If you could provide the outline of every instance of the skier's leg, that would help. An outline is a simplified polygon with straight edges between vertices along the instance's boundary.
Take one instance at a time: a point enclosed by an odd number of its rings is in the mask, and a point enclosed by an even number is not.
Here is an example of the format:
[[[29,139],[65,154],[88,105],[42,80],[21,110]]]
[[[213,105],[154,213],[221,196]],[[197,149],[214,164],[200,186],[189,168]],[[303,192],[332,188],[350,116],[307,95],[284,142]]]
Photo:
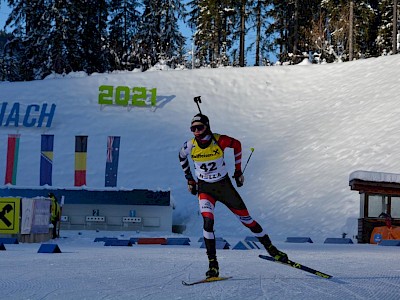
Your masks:
[[[243,202],[243,209],[238,209],[230,207],[229,208],[235,215],[243,225],[250,229],[253,234],[257,237],[261,237],[265,235],[263,229],[260,224],[253,219],[250,215]]]
[[[216,244],[214,232],[214,214],[215,200],[210,196],[204,193],[199,193],[199,201],[200,211],[202,215],[203,219],[203,235],[209,262],[209,269],[206,273],[206,277],[217,277],[219,274],[219,268],[217,259],[216,254]]]
[[[287,254],[283,252],[278,250],[272,243],[268,235],[265,233],[260,224],[253,219],[246,208],[241,209],[229,208],[238,218],[244,226],[248,227],[257,238],[260,242],[265,248],[269,254],[277,260],[284,261],[288,260]]]

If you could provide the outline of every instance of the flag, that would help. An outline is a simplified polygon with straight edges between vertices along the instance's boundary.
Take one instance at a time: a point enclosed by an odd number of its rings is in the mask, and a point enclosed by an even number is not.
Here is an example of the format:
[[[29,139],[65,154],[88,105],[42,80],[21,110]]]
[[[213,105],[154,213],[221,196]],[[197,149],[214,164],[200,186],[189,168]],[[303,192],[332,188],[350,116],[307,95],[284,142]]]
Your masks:
[[[79,186],[86,185],[86,168],[87,148],[88,136],[76,136],[75,139],[75,175],[74,186]]]
[[[40,186],[46,185],[46,184],[51,186],[52,184],[52,173],[53,157],[53,153],[54,135],[42,135],[41,138],[41,147],[40,170]]]
[[[108,187],[116,187],[117,185],[117,181],[118,163],[119,157],[120,137],[118,136],[108,136],[107,139],[107,152],[106,159],[105,182],[105,186]]]
[[[19,147],[20,135],[18,134],[9,134],[8,137],[7,158],[6,169],[5,180],[5,184],[10,184],[15,185],[16,183],[18,160]]]

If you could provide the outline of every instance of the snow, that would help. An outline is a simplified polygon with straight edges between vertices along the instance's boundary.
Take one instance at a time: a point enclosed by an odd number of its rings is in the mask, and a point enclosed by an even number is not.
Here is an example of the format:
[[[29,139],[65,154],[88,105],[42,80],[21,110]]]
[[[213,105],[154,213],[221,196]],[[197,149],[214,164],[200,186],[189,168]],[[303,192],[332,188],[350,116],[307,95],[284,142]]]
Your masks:
[[[365,181],[380,182],[400,183],[400,174],[388,173],[381,172],[365,171],[358,170],[351,173],[349,177],[349,181],[354,180],[352,179],[357,179]]]
[[[58,254],[46,253],[38,253],[39,244],[31,244],[5,245],[8,250],[0,252],[0,265],[2,272],[0,277],[1,299],[17,300],[26,299],[148,299],[255,299],[397,299],[400,286],[400,267],[396,262],[399,256],[397,247],[352,244],[344,245],[316,243],[301,244],[277,242],[277,246],[288,253],[293,259],[334,276],[332,279],[325,279],[275,263],[259,259],[258,254],[266,253],[260,250],[217,250],[222,276],[233,276],[231,280],[188,287],[182,285],[181,281],[194,281],[202,278],[207,268],[204,250],[197,241],[199,237],[191,237],[191,246],[139,245],[135,244],[131,247],[121,247],[105,246],[103,242],[94,242],[95,237],[117,237],[121,239],[128,239],[139,234],[129,232],[62,231],[63,238],[55,240],[62,252]],[[226,238],[232,246],[237,242],[237,238]]]
[[[193,299],[371,299],[375,298],[396,299],[400,286],[400,272],[397,247],[366,245],[329,245],[322,242],[329,237],[341,237],[342,232],[355,239],[360,202],[358,193],[349,189],[349,175],[356,171],[395,174],[400,170],[398,133],[400,126],[398,96],[400,55],[337,64],[236,68],[118,73],[90,76],[80,73],[33,82],[0,83],[1,101],[12,103],[55,103],[57,108],[52,129],[0,127],[0,139],[6,142],[8,133],[21,133],[17,186],[38,187],[39,180],[40,134],[55,134],[53,170],[53,187],[70,188],[74,182],[74,135],[88,135],[87,188],[103,188],[107,135],[121,135],[118,189],[142,188],[156,190],[170,190],[174,206],[174,224],[186,224],[184,235],[192,238],[192,246],[160,246],[106,247],[93,241],[95,237],[122,235],[126,238],[151,233],[82,231],[80,235],[73,231],[61,231],[62,238],[56,241],[63,254],[37,254],[39,244],[5,245],[8,250],[0,252],[0,280],[1,298],[12,299]],[[235,277],[229,281],[191,287],[182,286],[181,281],[202,278],[207,266],[205,252],[197,242],[203,231],[196,200],[188,191],[178,159],[178,150],[191,135],[189,124],[197,109],[192,97],[202,95],[201,111],[208,115],[214,132],[228,134],[242,141],[244,163],[248,160],[251,147],[255,149],[245,172],[245,185],[238,190],[244,199],[253,218],[257,220],[270,235],[272,240],[294,260],[333,275],[333,279],[327,280],[257,258],[263,250],[218,250],[222,275]],[[100,85],[157,88],[157,106],[153,108],[102,106],[97,103]],[[216,205],[216,235],[224,237],[233,245],[251,233],[222,205]],[[287,236],[310,236],[314,244],[284,243]],[[0,178],[4,177],[7,143],[3,143],[0,149]],[[227,151],[226,159],[231,175],[233,168],[233,154]],[[166,237],[172,233],[152,233]]]

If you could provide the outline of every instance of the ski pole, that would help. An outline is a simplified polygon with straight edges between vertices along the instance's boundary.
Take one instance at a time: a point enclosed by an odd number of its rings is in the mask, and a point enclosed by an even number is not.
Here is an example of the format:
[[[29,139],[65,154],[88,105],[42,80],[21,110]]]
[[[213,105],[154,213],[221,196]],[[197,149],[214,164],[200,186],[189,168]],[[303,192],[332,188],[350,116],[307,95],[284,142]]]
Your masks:
[[[250,148],[251,152],[251,153],[249,157],[243,170],[242,175],[244,173],[247,166],[252,155],[254,151],[254,148]]]
[[[202,114],[199,103],[203,103],[201,101],[201,96],[197,96],[195,97],[194,98],[194,102],[196,103],[199,110],[200,114]]]

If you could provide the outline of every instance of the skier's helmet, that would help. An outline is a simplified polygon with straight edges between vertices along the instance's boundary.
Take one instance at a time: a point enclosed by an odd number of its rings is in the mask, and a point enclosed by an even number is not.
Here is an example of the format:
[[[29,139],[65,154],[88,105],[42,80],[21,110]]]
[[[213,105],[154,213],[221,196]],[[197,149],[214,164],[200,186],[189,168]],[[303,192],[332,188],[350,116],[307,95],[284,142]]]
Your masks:
[[[209,119],[206,115],[199,113],[195,115],[192,120],[191,123],[192,124],[196,122],[199,122],[205,125],[209,128],[210,127],[209,123]]]

